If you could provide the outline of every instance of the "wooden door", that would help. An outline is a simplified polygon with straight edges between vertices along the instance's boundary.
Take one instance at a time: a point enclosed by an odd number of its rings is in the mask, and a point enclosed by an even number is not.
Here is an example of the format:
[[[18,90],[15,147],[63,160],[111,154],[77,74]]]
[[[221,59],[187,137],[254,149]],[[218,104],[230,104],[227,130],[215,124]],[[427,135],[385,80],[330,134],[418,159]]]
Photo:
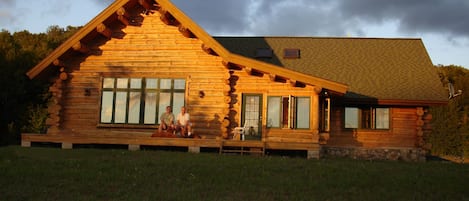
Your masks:
[[[246,133],[246,139],[261,139],[262,135],[262,94],[243,94],[242,111],[242,116],[241,120],[242,124],[241,126],[245,127]]]

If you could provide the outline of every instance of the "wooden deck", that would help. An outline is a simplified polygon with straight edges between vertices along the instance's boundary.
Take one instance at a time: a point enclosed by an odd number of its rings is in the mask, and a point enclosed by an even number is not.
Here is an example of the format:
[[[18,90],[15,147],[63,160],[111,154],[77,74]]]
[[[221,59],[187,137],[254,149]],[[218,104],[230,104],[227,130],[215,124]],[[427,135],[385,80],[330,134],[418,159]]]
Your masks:
[[[211,148],[218,149],[220,154],[228,153],[253,154],[264,155],[266,150],[302,150],[307,151],[307,158],[319,158],[319,152],[320,148],[319,144],[300,142],[284,142],[262,141],[248,140],[244,141],[236,140],[214,139],[201,139],[179,138],[152,137],[149,135],[95,135],[85,136],[36,134],[30,133],[23,133],[21,136],[21,145],[24,147],[31,147],[33,143],[54,143],[61,144],[62,149],[72,149],[73,145],[86,144],[122,145],[127,145],[129,150],[139,150],[143,146],[181,147],[188,147],[188,152],[199,153],[201,148]]]

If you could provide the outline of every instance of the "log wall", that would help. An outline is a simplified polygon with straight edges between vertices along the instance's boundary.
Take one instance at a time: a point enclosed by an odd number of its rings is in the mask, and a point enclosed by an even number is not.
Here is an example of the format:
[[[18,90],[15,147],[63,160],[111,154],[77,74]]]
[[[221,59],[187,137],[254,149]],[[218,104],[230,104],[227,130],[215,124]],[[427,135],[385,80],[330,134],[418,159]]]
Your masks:
[[[227,138],[231,130],[236,126],[240,126],[242,94],[248,93],[263,94],[262,117],[267,117],[267,96],[273,95],[278,96],[311,96],[311,118],[311,129],[305,130],[277,129],[267,129],[265,118],[263,120],[263,136],[265,140],[277,142],[317,142],[318,137],[317,122],[318,99],[313,86],[297,87],[287,80],[283,82],[273,81],[269,75],[260,73],[255,75],[245,70],[230,70],[220,57],[209,54],[204,50],[202,42],[196,38],[188,38],[181,33],[178,27],[164,24],[160,18],[159,12],[149,15],[145,15],[141,26],[127,26],[121,30],[123,37],[103,40],[96,40],[96,44],[89,44],[92,54],[87,56],[77,57],[67,60],[66,72],[68,76],[61,86],[60,100],[61,106],[60,115],[53,116],[50,121],[57,127],[49,130],[57,134],[78,136],[83,135],[101,135],[109,133],[114,134],[120,132],[151,133],[155,131],[156,126],[148,126],[144,128],[137,126],[103,126],[99,124],[101,89],[102,77],[144,77],[167,78],[186,78],[186,103],[193,125],[194,132],[209,138],[223,137]],[[199,93],[203,92],[204,96],[200,97]]]
[[[70,65],[66,67],[68,78],[61,87],[61,116],[54,116],[52,122],[60,122],[60,133],[64,135],[87,135],[102,134],[123,131],[129,132],[140,131],[152,132],[157,128],[120,128],[104,127],[98,128],[100,110],[101,84],[102,77],[144,77],[167,78],[186,78],[186,103],[196,132],[202,132],[207,135],[220,135],[225,106],[223,90],[229,87],[226,82],[230,75],[226,68],[222,64],[220,57],[210,55],[203,51],[201,41],[195,38],[188,38],[182,35],[176,26],[165,25],[160,18],[159,12],[149,15],[143,15],[144,19],[141,26],[128,26],[122,30],[124,37],[107,40],[104,44],[91,44],[90,46],[96,45],[95,53],[88,56],[77,57],[66,62]],[[198,96],[200,90],[206,95],[202,98]]]
[[[391,107],[391,115],[390,130],[358,129],[344,129],[344,109],[336,106],[332,108],[331,117],[331,125],[330,138],[327,143],[327,146],[346,147],[407,147],[412,148],[423,147],[425,144],[417,144],[422,138],[420,131],[425,130],[426,125],[428,125],[429,121],[424,122],[422,119],[423,108],[419,107]],[[424,116],[428,118],[428,114]]]
[[[265,74],[258,76],[252,76],[247,72],[240,70],[242,71],[234,71],[232,75],[237,81],[232,93],[233,101],[232,109],[236,115],[234,118],[234,123],[231,127],[242,126],[242,122],[240,122],[242,105],[242,94],[262,94],[263,103],[262,106],[262,124],[263,138],[265,141],[278,142],[301,142],[318,143],[318,97],[316,92],[314,86],[296,87],[287,81],[288,82],[273,82],[269,76],[270,75]],[[311,98],[310,129],[297,129],[267,128],[267,100],[268,96],[289,96],[287,95],[309,97]]]

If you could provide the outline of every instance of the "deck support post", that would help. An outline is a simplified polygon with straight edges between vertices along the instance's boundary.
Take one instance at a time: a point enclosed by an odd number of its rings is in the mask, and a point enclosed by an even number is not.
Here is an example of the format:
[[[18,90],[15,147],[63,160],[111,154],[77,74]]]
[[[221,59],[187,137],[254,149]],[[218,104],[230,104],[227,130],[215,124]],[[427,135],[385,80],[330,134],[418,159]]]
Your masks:
[[[200,147],[189,146],[188,148],[188,152],[193,153],[200,153]]]
[[[140,150],[140,145],[133,144],[129,144],[128,146],[128,150],[131,151],[136,151]]]
[[[21,143],[21,147],[31,147],[31,141],[26,141],[22,140]]]
[[[307,159],[319,159],[319,150],[307,150]]]
[[[64,149],[72,149],[73,148],[73,144],[72,143],[62,142],[61,148]]]

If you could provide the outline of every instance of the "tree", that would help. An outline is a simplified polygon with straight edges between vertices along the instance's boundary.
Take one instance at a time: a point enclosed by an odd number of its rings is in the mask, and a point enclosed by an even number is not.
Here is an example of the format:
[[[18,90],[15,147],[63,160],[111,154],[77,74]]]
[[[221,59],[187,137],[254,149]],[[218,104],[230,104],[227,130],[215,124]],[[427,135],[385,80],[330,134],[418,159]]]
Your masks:
[[[70,26],[65,29],[55,26],[51,26],[46,33],[33,34],[27,31],[23,31],[12,34],[4,29],[0,33],[0,107],[1,111],[0,118],[0,144],[8,144],[19,140],[20,129],[31,129],[34,122],[35,127],[39,127],[37,119],[33,120],[30,115],[33,114],[34,118],[44,118],[36,116],[44,113],[40,110],[47,101],[46,84],[40,80],[30,80],[25,73],[46,56],[59,45],[80,28]]]
[[[448,83],[453,83],[455,90],[462,90],[462,94],[449,100],[448,105],[446,106],[434,107],[430,108],[433,118],[432,120],[433,130],[430,136],[426,136],[426,140],[432,144],[432,154],[441,155],[448,155],[461,156],[464,154],[469,155],[469,127],[468,123],[469,105],[469,70],[459,66],[449,65],[451,66],[436,66],[443,85],[448,87]]]

